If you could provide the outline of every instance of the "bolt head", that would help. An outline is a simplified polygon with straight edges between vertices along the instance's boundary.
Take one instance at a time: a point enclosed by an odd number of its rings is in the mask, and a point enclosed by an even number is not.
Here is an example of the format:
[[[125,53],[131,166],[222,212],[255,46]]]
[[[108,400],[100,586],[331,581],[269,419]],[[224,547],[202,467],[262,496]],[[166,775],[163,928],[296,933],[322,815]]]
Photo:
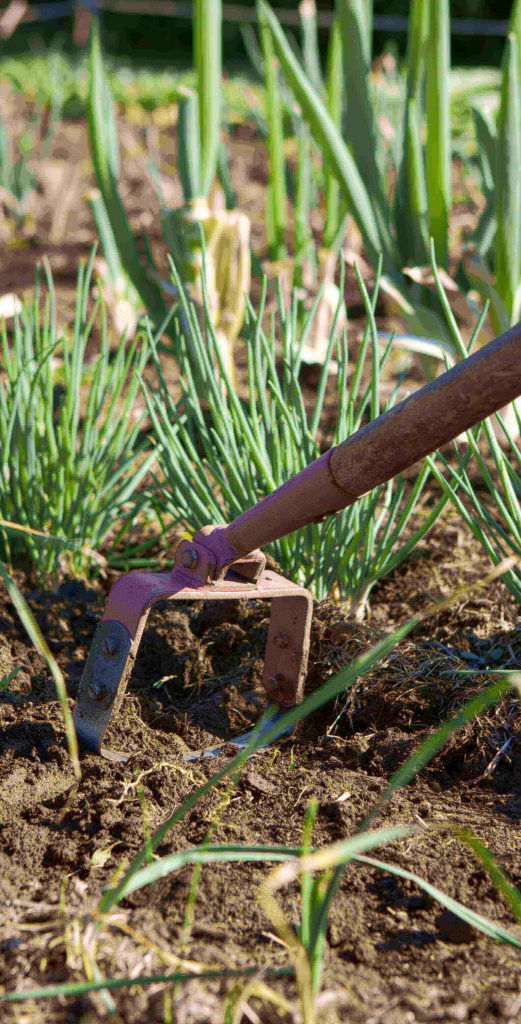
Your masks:
[[[92,681],[89,687],[89,695],[91,699],[98,703],[104,701],[107,695],[107,690],[106,686],[102,683],[97,683]]]
[[[181,563],[183,567],[190,570],[194,570],[198,563],[199,559],[199,555],[196,548],[188,548],[182,552],[181,559]]]
[[[113,657],[117,654],[119,645],[118,640],[116,637],[110,634],[104,637],[103,644],[103,654],[108,657]]]
[[[285,681],[284,675],[278,672],[276,675],[269,677],[265,682],[265,686],[269,694],[275,694],[279,692]]]

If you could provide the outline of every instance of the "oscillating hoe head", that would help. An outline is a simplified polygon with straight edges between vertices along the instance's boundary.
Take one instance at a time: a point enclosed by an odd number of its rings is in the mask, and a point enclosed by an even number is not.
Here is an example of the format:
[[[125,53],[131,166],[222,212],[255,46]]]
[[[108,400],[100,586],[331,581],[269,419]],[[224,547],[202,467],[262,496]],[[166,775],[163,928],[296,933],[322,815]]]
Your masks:
[[[307,663],[312,612],[312,598],[308,591],[265,567],[265,557],[259,550],[222,568],[212,548],[212,537],[219,534],[219,528],[205,528],[191,542],[183,541],[177,548],[173,571],[163,573],[133,572],[122,576],[112,588],[101,620],[97,628],[81,681],[74,711],[74,722],[81,746],[113,760],[126,760],[128,756],[103,746],[103,739],[111,719],[121,704],[150,609],[159,601],[269,600],[271,607],[263,676],[263,682],[269,701],[283,708],[293,706],[301,700]]]
[[[121,578],[113,587],[93,643],[80,686],[74,717],[79,739],[85,748],[113,757],[122,756],[106,751],[101,744],[111,716],[121,702],[150,607],[159,600],[208,600],[267,599],[272,602],[263,680],[270,701],[284,708],[301,700],[308,653],[312,605],[310,592],[265,568],[265,559],[260,548],[348,506],[364,494],[398,474],[521,395],[521,323],[517,325],[434,380],[330,450],[227,526],[206,526],[190,541],[180,542],[172,573],[132,573]]]

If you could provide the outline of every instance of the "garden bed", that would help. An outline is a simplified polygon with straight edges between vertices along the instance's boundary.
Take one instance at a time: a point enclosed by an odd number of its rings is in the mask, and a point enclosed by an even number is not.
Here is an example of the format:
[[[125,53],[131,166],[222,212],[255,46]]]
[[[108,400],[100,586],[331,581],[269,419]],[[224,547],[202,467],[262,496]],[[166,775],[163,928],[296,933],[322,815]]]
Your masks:
[[[253,603],[156,606],[150,616],[124,702],[109,731],[108,744],[132,755],[125,765],[83,754],[81,781],[74,775],[54,681],[2,588],[0,595],[0,685],[0,715],[0,993],[22,993],[40,986],[127,979],[111,998],[106,991],[0,1005],[0,1021],[35,1024],[177,1022],[181,1024],[299,1024],[296,978],[288,976],[292,956],[259,900],[259,886],[269,873],[268,863],[186,866],[123,899],[99,922],[97,902],[166,818],[236,755],[232,740],[259,720],[266,699],[261,684],[267,608]],[[360,578],[344,588],[361,622],[331,600],[316,603],[306,693],[310,695],[394,629],[460,589],[458,600],[429,618],[334,702],[330,702],[194,803],[157,846],[157,855],[208,845],[301,847],[310,803],[319,802],[312,844],[320,848],[358,834],[364,826],[415,825],[415,833],[374,854],[416,876],[521,938],[497,863],[519,888],[521,809],[519,698],[513,690],[454,732],[420,772],[379,808],[392,776],[428,737],[491,683],[490,671],[517,669],[521,658],[519,605],[502,581],[475,588],[490,570],[490,561],[460,515],[448,504],[430,534],[418,542],[408,560],[383,579],[385,546],[379,550],[379,573],[364,577],[363,557],[378,559],[364,541],[367,517],[351,527]],[[424,382],[419,364],[402,379],[401,355],[378,376],[358,354],[377,351],[376,332],[359,345],[371,311],[350,268],[346,280],[348,355],[335,348],[341,370],[326,383],[320,422],[306,435],[320,391],[318,366],[294,367],[281,354],[279,318],[275,343],[248,365],[254,346],[240,337],[234,354],[238,400],[215,409],[217,389],[199,405],[186,382],[198,378],[193,347],[176,350],[184,370],[184,385],[171,347],[143,367],[149,404],[139,388],[125,413],[143,442],[159,443],[155,479],[140,479],[134,492],[147,510],[124,539],[143,541],[162,526],[162,536],[143,556],[170,567],[174,541],[169,513],[183,517],[181,498],[197,490],[183,484],[183,451],[195,462],[200,510],[203,479],[219,500],[227,491],[203,444],[232,439],[237,455],[230,491],[243,479],[245,495],[264,493],[267,476],[253,479],[248,462],[301,468],[289,444],[315,454],[331,445],[340,402],[356,380],[368,394],[352,398],[357,424],[376,414],[396,386],[398,396]],[[462,1021],[471,1024],[512,1024],[521,1019],[519,949],[496,942],[443,908],[419,883],[351,862],[329,909],[319,1020],[363,1024]],[[87,260],[97,239],[86,196],[94,185],[85,120],[62,119],[32,168],[38,181],[25,223],[4,247],[0,268],[0,294],[32,292],[35,263],[47,257],[54,279],[59,325],[71,325],[76,311],[78,262]],[[117,113],[122,154],[121,195],[135,236],[146,231],[162,277],[169,274],[150,159],[156,164],[167,207],[181,205],[174,104],[146,113],[135,103]],[[66,680],[71,708],[109,587],[128,554],[122,543],[94,583],[64,576],[65,556],[56,559],[56,590],[15,569],[15,577]],[[267,154],[244,88],[239,119],[229,109],[225,131],[233,185],[251,222],[256,272],[266,255]],[[98,322],[84,334],[86,359],[77,373],[77,414],[61,421],[68,348],[57,333],[44,336],[57,371],[40,399],[62,441],[71,421],[93,439],[100,424],[88,409],[100,350],[113,367],[125,348],[108,345]],[[470,173],[465,145],[452,162],[453,193],[447,271],[456,276],[466,231],[474,230],[485,201]],[[234,988],[231,979],[128,985],[129,979],[181,971],[192,974],[258,969],[261,981],[292,1002],[292,1009],[268,1001],[265,989],[251,990],[249,1008],[222,1011]],[[272,400],[279,378],[285,385],[250,445],[223,428],[255,413],[252,379]],[[160,446],[182,388],[185,411],[197,411],[171,458],[182,466],[177,478]],[[395,544],[410,539],[441,496],[433,474]],[[76,436],[59,450],[75,515],[87,516],[74,459]],[[369,292],[376,276],[365,261],[361,236],[350,224],[344,243],[350,267],[356,254]],[[26,100],[10,94],[3,114],[18,138],[32,111]],[[486,507],[491,495],[482,478],[498,468],[489,446],[484,463],[470,462],[469,473]],[[12,403],[36,451],[39,427],[21,388]],[[119,515],[133,515],[129,496],[100,533],[100,555],[108,554]],[[303,898],[295,884],[280,897],[292,925],[298,929]],[[496,859],[488,871],[462,840],[461,829],[478,837]],[[381,331],[405,328],[381,296],[374,312]],[[320,537],[315,526],[298,564],[302,577],[318,557]],[[313,246],[324,243],[318,202],[309,212]],[[398,509],[380,496],[370,515],[381,524]],[[285,139],[288,178],[294,173],[297,148],[295,136]],[[464,339],[471,334],[470,305],[455,310]],[[277,305],[273,288],[258,322],[258,335]],[[149,397],[162,374],[165,415]],[[58,505],[51,458],[47,512]],[[222,744],[218,756],[188,760],[188,754]],[[251,299],[256,311],[261,293],[260,275],[254,272]],[[206,336],[203,349],[212,373],[218,359]],[[413,466],[403,482],[403,504],[417,477]],[[517,550],[502,533],[494,553]],[[261,431],[272,445],[253,458]],[[320,592],[341,593],[341,574]],[[282,273],[280,264],[265,264],[273,281]],[[265,363],[274,369],[268,385],[261,372]],[[111,417],[125,405],[120,391]],[[448,296],[456,307],[462,295],[453,289]],[[513,474],[510,511],[518,493]],[[449,466],[462,470],[452,449]],[[179,504],[168,506],[169,486]],[[35,354],[47,370],[47,352]],[[84,310],[92,292],[86,282]]]
[[[134,755],[124,767],[90,754],[82,758],[83,781],[74,781],[51,677],[28,642],[9,602],[2,598],[0,670],[22,669],[7,692],[0,695],[1,875],[0,982],[11,990],[83,978],[78,922],[93,907],[117,864],[130,861],[151,831],[190,793],[233,755],[227,746],[217,760],[184,761],[184,753],[232,737],[256,720],[262,703],[260,676],[266,628],[265,610],[259,606],[166,606],[153,612],[143,639],[129,690],[109,739]],[[493,585],[426,623],[353,690],[349,707],[330,736],[327,731],[341,706],[328,705],[290,737],[255,755],[234,786],[224,785],[200,802],[164,841],[159,853],[204,843],[211,829],[211,843],[301,843],[304,812],[313,796],[320,802],[315,842],[322,846],[354,833],[384,791],[389,776],[436,726],[483,685],[479,668],[515,666],[521,647],[517,608],[500,583]],[[451,916],[414,885],[360,866],[348,868],[330,917],[323,988],[333,995],[328,1019],[361,1022],[470,1021],[479,1024],[520,1019],[521,985],[517,952],[497,944]],[[189,867],[130,897],[109,917],[98,946],[98,962],[106,976],[161,973],[171,968],[174,951],[193,965],[287,967],[287,955],[258,905],[256,892],[267,867],[230,864],[204,867],[196,893],[192,927],[182,930],[193,873]],[[520,743],[511,698],[455,735],[426,771],[398,794],[376,824],[403,822],[450,823],[475,831],[519,885],[521,879],[518,856],[521,821]],[[308,687],[314,689],[396,622],[485,573],[487,565],[457,521],[449,517],[411,563],[377,587],[370,622],[356,625],[328,602],[316,606]],[[417,873],[447,893],[520,934],[488,876],[456,837],[432,829],[388,848],[385,859]],[[104,598],[101,588],[66,580],[57,591],[29,591],[29,603],[64,672],[72,700]],[[103,1020],[106,1012],[100,995],[3,1009],[1,1019],[41,1021]],[[221,1021],[222,983],[193,982],[179,992],[176,1021]],[[116,993],[117,1019],[132,1022],[167,1020],[162,986]],[[513,742],[493,770],[486,771],[508,734]],[[468,664],[476,670],[470,677],[456,674]],[[290,892],[287,905],[293,920],[296,906]],[[290,981],[276,984],[291,997]],[[280,1019],[262,1010],[263,1022]]]

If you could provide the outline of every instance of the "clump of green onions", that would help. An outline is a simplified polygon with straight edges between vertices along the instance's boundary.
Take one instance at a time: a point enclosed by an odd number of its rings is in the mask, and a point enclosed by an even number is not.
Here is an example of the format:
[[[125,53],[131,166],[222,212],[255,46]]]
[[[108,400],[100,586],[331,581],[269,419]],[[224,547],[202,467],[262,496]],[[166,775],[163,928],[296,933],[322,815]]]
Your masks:
[[[87,576],[100,564],[99,548],[122,537],[134,521],[136,493],[155,456],[145,449],[140,436],[144,411],[137,409],[140,376],[150,355],[147,337],[138,335],[130,345],[121,342],[115,354],[111,351],[105,313],[100,303],[88,306],[93,260],[79,269],[73,330],[67,331],[58,326],[52,277],[47,267],[44,290],[38,273],[33,301],[25,302],[9,333],[4,321],[0,326],[0,349],[3,371],[0,381],[0,560],[30,567],[39,577],[55,577],[62,569]],[[96,324],[99,328],[98,354],[90,358],[88,348]]]

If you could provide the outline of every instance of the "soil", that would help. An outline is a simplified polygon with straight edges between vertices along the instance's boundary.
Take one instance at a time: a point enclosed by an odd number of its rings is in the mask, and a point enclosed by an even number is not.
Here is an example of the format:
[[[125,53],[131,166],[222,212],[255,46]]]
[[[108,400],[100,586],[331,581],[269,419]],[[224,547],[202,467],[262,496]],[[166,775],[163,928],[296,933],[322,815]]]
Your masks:
[[[129,861],[152,831],[184,798],[225,763],[236,749],[226,744],[218,758],[186,762],[184,754],[240,734],[256,720],[263,702],[260,684],[267,610],[258,604],[183,606],[166,604],[153,613],[143,638],[127,696],[111,729],[110,744],[133,753],[130,762],[118,766],[92,754],[83,756],[81,783],[74,781],[51,677],[27,640],[10,603],[0,595],[0,673],[22,669],[0,699],[1,852],[0,984],[11,990],[84,978],[81,937],[88,933],[87,917],[119,863]],[[160,854],[203,843],[210,833],[212,843],[300,845],[305,811],[312,797],[320,802],[314,843],[324,845],[353,834],[384,792],[388,778],[436,725],[486,684],[485,668],[519,665],[521,634],[516,606],[500,583],[481,592],[468,589],[460,604],[430,620],[336,704],[327,705],[294,734],[255,756],[235,784],[212,791],[166,836]],[[458,922],[415,885],[363,866],[349,867],[331,911],[324,967],[325,1020],[359,1022],[468,1021],[477,1024],[521,1021],[521,978],[519,953]],[[415,873],[521,936],[521,928],[476,859],[444,825],[470,828],[488,845],[515,883],[520,884],[521,752],[516,699],[508,695],[499,706],[457,734],[414,782],[400,791],[373,824],[420,823],[419,834],[375,854]],[[191,928],[183,928],[193,872],[188,867],[127,898],[101,931],[97,962],[106,977],[174,971],[179,954],[189,965],[286,967],[288,956],[259,905],[256,894],[268,867],[229,865],[204,867],[196,893]],[[459,584],[474,581],[488,569],[473,542],[450,515],[413,561],[378,586],[369,621],[357,625],[328,601],[316,606],[307,688],[313,690],[395,624]],[[103,589],[68,580],[55,591],[28,591],[29,603],[66,677],[72,704],[104,597]],[[0,1019],[8,1021],[102,1021],[108,1013],[99,995],[1,1008]],[[175,1021],[221,1021],[224,984],[192,982],[177,994]],[[116,1021],[168,1021],[161,985],[116,992]],[[291,922],[299,921],[296,889],[284,898]],[[292,1019],[257,1004],[259,1021]],[[271,983],[292,1000],[296,993],[290,980]],[[489,768],[506,738],[512,739],[507,753]]]

